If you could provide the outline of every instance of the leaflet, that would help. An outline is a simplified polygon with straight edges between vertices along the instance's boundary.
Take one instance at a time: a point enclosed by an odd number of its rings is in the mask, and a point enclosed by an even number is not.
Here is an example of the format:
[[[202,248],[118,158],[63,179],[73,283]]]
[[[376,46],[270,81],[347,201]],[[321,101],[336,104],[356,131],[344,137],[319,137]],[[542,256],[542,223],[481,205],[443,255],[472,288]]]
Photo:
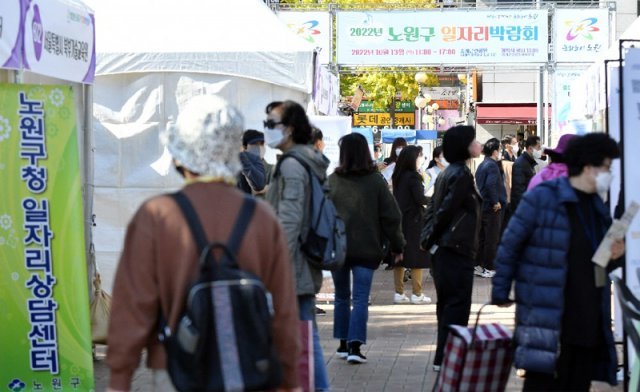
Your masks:
[[[633,200],[621,218],[614,220],[597,249],[592,259],[594,263],[602,267],[606,267],[611,259],[611,249],[612,243],[616,240],[623,240],[634,218],[640,209],[640,205]]]

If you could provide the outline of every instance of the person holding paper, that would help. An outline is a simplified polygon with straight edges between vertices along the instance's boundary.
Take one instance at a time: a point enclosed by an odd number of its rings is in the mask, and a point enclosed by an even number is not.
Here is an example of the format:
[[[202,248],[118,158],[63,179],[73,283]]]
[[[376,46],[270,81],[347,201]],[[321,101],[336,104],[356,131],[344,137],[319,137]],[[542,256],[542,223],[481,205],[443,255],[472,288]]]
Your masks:
[[[542,183],[524,195],[505,231],[495,260],[496,274],[493,279],[492,302],[499,305],[508,305],[512,284],[515,280],[516,321],[515,344],[515,367],[526,370],[525,391],[555,390],[588,391],[592,380],[606,381],[615,386],[617,360],[611,328],[611,295],[607,272],[618,265],[609,262],[606,268],[592,262],[594,254],[611,222],[609,213],[598,193],[607,192],[611,179],[610,169],[612,160],[619,157],[618,144],[604,133],[594,133],[576,137],[570,141],[564,154],[569,177],[562,177]],[[624,252],[624,243],[616,239],[611,246],[611,261],[620,258]]]

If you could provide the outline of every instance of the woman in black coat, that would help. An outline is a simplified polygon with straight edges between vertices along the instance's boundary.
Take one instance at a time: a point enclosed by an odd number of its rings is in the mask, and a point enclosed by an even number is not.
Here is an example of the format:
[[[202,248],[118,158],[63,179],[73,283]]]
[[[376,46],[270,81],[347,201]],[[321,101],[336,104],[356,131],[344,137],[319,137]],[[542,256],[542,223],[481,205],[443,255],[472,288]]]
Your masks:
[[[466,160],[480,156],[481,145],[475,140],[475,128],[468,126],[456,126],[447,131],[443,139],[443,149],[445,158],[451,164],[437,177],[434,193],[428,207],[425,226],[422,234],[423,248],[431,252],[432,271],[437,297],[437,305],[436,310],[438,326],[437,348],[434,358],[434,370],[439,371],[442,362],[449,324],[467,326],[471,307],[474,267],[478,249],[482,199],[475,186],[473,176],[466,164]]]
[[[420,235],[424,222],[424,212],[427,202],[422,178],[418,171],[425,160],[420,146],[406,146],[399,155],[392,177],[393,192],[402,214],[402,228],[406,243],[403,259],[399,265],[394,268],[394,280],[395,288],[394,303],[401,303],[426,304],[431,303],[431,299],[423,294],[422,286],[423,268],[429,268],[428,253],[420,249]],[[404,276],[405,268],[411,268],[411,278],[413,286],[411,299],[404,294]]]

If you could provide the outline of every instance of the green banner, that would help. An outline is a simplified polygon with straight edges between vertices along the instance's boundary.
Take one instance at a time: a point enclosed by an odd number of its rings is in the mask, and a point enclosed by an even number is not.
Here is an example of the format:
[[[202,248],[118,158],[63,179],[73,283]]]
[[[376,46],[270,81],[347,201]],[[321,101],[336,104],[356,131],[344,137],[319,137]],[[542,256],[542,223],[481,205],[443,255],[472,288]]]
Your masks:
[[[374,108],[373,101],[363,100],[360,104],[358,108],[358,113],[375,113],[388,112],[385,110],[381,110],[378,108]],[[414,113],[415,109],[414,103],[410,101],[396,101],[395,105],[397,113]]]
[[[49,86],[0,84],[0,182],[4,186],[0,203],[0,359],[0,391],[94,391],[83,216],[76,120],[73,90],[68,86]]]

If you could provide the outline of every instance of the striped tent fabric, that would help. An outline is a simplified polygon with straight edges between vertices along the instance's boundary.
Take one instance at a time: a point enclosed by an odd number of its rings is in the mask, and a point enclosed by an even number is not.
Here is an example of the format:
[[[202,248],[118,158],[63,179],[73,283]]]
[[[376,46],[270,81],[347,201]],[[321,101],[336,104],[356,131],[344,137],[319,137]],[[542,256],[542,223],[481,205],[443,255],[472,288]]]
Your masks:
[[[509,377],[513,354],[512,343],[512,334],[509,329],[498,323],[477,325],[475,336],[473,336],[474,327],[467,327],[452,325],[446,343],[443,363],[434,390],[444,392],[470,391],[483,392],[504,391]]]

